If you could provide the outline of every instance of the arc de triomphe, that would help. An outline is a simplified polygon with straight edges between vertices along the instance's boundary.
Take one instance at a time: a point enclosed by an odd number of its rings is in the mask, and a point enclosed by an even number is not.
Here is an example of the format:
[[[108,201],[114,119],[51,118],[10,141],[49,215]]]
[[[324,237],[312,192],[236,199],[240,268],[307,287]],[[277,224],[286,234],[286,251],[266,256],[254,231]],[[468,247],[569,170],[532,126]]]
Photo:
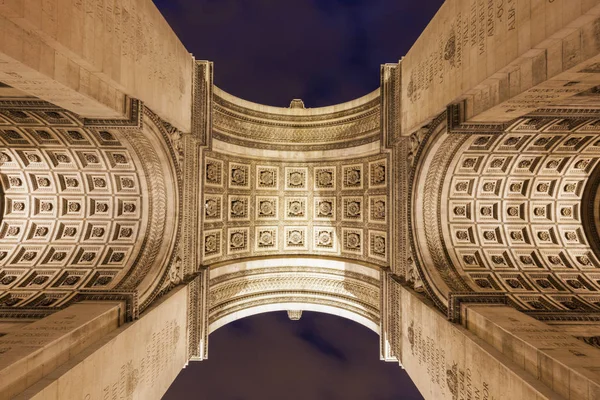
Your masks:
[[[600,0],[447,0],[402,61],[381,66],[381,88],[352,102],[308,110],[299,99],[286,108],[263,106],[233,96],[213,85],[213,65],[189,54],[150,0],[0,1],[0,154],[0,398],[69,399],[160,398],[185,364],[207,358],[209,334],[227,323],[257,313],[284,309],[295,319],[305,310],[335,314],[355,321],[380,334],[381,360],[402,364],[426,399],[600,399]]]

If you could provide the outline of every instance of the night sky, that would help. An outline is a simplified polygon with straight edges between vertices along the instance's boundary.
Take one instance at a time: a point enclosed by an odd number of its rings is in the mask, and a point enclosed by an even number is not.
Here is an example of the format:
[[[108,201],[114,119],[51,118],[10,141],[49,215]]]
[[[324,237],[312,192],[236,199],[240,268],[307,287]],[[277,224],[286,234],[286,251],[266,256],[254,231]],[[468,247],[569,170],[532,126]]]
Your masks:
[[[229,93],[247,100],[269,105],[287,107],[293,98],[302,98],[307,107],[319,107],[345,102],[364,95],[380,87],[380,64],[398,62],[407,52],[444,1],[442,0],[153,0],[187,49],[199,60],[209,60],[215,62],[215,84]]]
[[[209,60],[215,63],[215,84],[229,93],[247,100],[269,105],[287,107],[293,98],[302,98],[307,107],[321,107],[351,100],[375,90],[379,85],[380,64],[397,62],[408,50],[442,4],[444,0],[153,0],[187,49],[199,60]],[[285,313],[264,314],[237,321],[219,329],[210,336],[209,360],[191,364],[181,372],[164,399],[271,400],[337,400],[363,400],[422,399],[404,371],[395,364],[379,361],[378,335],[359,324],[330,315],[305,312],[300,321],[290,321]]]
[[[209,359],[201,362],[191,362],[179,375],[163,399],[168,400],[190,399],[243,400],[422,400],[421,396],[408,376],[396,363],[387,363],[379,360],[379,339],[377,334],[355,322],[327,314],[304,312],[300,321],[289,321],[286,311],[253,316],[233,322],[215,331],[209,338]]]

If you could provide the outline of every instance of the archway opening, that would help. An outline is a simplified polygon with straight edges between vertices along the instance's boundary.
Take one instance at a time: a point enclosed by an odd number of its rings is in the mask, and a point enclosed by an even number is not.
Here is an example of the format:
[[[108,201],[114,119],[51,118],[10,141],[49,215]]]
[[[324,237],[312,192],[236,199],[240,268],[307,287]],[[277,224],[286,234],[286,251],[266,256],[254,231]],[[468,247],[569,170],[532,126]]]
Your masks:
[[[280,311],[245,317],[229,323],[214,331],[210,336],[211,353],[207,360],[197,363],[191,363],[181,372],[164,397],[165,400],[194,398],[221,399],[382,399],[423,399],[404,370],[395,363],[386,363],[379,360],[379,339],[376,333],[360,324],[345,318],[318,312],[304,311],[300,320],[291,321],[286,312]]]

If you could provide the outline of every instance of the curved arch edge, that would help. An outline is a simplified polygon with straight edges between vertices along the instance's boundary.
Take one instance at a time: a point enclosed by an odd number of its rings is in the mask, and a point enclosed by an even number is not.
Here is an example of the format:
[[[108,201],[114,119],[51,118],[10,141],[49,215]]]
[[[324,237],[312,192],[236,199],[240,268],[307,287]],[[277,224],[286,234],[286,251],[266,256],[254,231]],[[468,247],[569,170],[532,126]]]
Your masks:
[[[229,314],[218,319],[209,324],[208,330],[209,334],[226,325],[237,320],[259,314],[270,312],[294,310],[318,312],[338,316],[358,323],[380,335],[380,329],[379,325],[365,317],[344,309],[326,305],[296,302],[288,302],[282,303],[269,304],[251,307]]]

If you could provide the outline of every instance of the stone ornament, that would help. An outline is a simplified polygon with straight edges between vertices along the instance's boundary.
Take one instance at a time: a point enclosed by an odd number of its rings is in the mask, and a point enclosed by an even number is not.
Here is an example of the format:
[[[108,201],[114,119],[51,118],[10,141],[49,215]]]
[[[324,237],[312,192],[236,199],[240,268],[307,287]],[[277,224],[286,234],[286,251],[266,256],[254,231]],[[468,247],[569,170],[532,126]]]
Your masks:
[[[292,250],[296,251],[301,250],[308,250],[307,237],[307,227],[290,226],[286,226],[284,229],[284,250]]]
[[[224,155],[216,152],[209,152],[205,160],[215,160],[227,165],[247,165],[252,173],[250,193],[238,190],[247,190],[226,186],[220,187],[205,185],[204,198],[204,227],[207,231],[221,228],[214,201],[215,196],[222,196],[226,201],[222,208],[227,208],[226,228],[250,228],[247,253],[229,251],[230,238],[225,229],[221,256],[208,257],[210,262],[232,261],[238,255],[271,251],[305,251],[311,249],[316,253],[345,254],[350,258],[366,260],[379,264],[388,263],[380,258],[370,258],[365,250],[368,243],[366,232],[356,231],[349,237],[344,251],[342,228],[362,229],[362,227],[347,225],[359,223],[380,224],[382,232],[387,229],[389,211],[388,198],[383,194],[388,185],[387,167],[387,162],[387,158],[370,156],[348,166],[358,165],[363,189],[351,189],[352,193],[342,196],[343,190],[341,184],[337,184],[337,171],[344,166],[341,161],[326,163],[312,162],[305,165],[287,165],[283,162],[272,163]],[[334,230],[317,235],[316,228],[320,226],[311,222],[336,222],[335,226],[321,225]],[[286,228],[296,221],[302,223],[298,232],[286,236]],[[380,202],[373,203],[373,216],[369,221],[369,195]],[[371,173],[376,171],[384,174],[373,178],[375,187],[371,188]],[[278,229],[272,229],[275,221],[284,221]],[[229,197],[237,199],[233,207]],[[327,235],[336,241],[327,241]],[[267,227],[259,225],[263,221]],[[276,184],[281,179],[282,185]]]
[[[528,138],[527,136],[511,136],[513,135],[509,136],[503,140],[501,142],[499,149],[504,150],[518,150]]]
[[[369,230],[368,235],[369,245],[368,249],[369,257],[379,259],[383,261],[387,261],[388,255],[387,253],[388,249],[387,232],[381,231],[377,231]]]
[[[14,201],[12,204],[12,211],[15,212],[21,212],[25,210],[25,202],[19,201]]]
[[[496,158],[492,158],[489,164],[489,168],[491,169],[495,169],[504,170],[507,163],[509,159],[504,157],[500,157]]]
[[[62,153],[55,153],[55,158],[58,163],[63,164],[67,164],[71,163],[71,159],[68,154]]]
[[[1,152],[0,155],[0,162],[3,163],[8,163],[12,161],[12,159],[7,153],[3,152]]]
[[[278,210],[279,206],[278,204],[279,198],[275,196],[257,196],[255,206],[256,214],[255,218],[258,220],[279,220],[278,216],[279,214]]]
[[[285,167],[285,190],[307,190],[308,172],[308,168],[304,167]]]
[[[37,177],[36,181],[37,183],[38,188],[49,188],[51,185],[51,180],[47,177],[43,176],[41,177]]]
[[[98,164],[100,161],[99,157],[94,153],[83,153],[83,155],[82,156],[85,161],[85,164]]]
[[[164,204],[159,201],[163,195],[158,189],[162,178],[152,163],[162,171],[160,162],[166,160],[154,160],[148,156],[155,153],[141,151],[147,140],[142,137],[143,131],[130,129],[126,135],[140,139],[125,148],[115,137],[122,134],[115,132],[106,148],[98,133],[83,127],[83,120],[63,111],[35,110],[26,113],[36,118],[35,127],[15,131],[20,136],[15,143],[0,150],[11,160],[4,160],[4,168],[27,169],[21,173],[4,174],[4,187],[11,198],[10,190],[29,191],[31,197],[5,203],[8,212],[20,220],[18,236],[5,238],[9,242],[20,238],[21,242],[13,248],[6,248],[7,256],[2,262],[3,267],[20,267],[33,270],[44,265],[53,266],[52,275],[48,274],[47,282],[39,285],[35,278],[25,286],[35,288],[26,295],[35,295],[51,281],[53,286],[70,289],[84,282],[94,282],[95,269],[83,268],[74,275],[77,281],[69,285],[70,272],[62,269],[109,264],[121,278],[131,265],[127,260],[130,253],[138,262],[130,276],[134,281],[136,274],[145,274],[156,256],[150,250],[163,240],[159,228],[166,220],[160,210]],[[123,204],[141,204],[140,200],[137,169],[144,166],[144,179],[151,176],[152,181],[145,185],[144,202],[155,217],[143,232],[148,238],[146,247],[140,246],[133,252],[134,243],[143,243],[145,238],[138,238],[138,224],[147,222],[146,209],[125,214]],[[52,307],[59,304],[69,291],[61,291],[52,298]],[[20,178],[20,188],[11,189],[9,177]],[[117,239],[124,244],[115,250],[108,243]],[[53,122],[43,115],[56,114],[60,117]],[[4,225],[0,234],[5,237],[9,227]],[[30,303],[32,307],[38,307],[41,303]],[[126,191],[125,198],[117,190]],[[114,204],[116,213],[110,212]],[[48,126],[55,123],[61,126]]]
[[[39,206],[40,213],[41,212],[46,213],[51,212],[54,208],[54,204],[50,201],[40,201]]]
[[[65,286],[69,286],[71,287],[77,284],[81,279],[81,277],[76,275],[69,275],[63,280],[62,285]]]
[[[50,261],[55,262],[60,262],[66,259],[67,255],[67,253],[63,251],[54,251],[51,257]]]
[[[135,181],[135,179],[131,176],[122,176],[120,177],[119,178],[120,186],[119,190],[134,190],[136,186]]]
[[[256,166],[256,190],[279,190],[279,167],[261,166]]]
[[[94,286],[106,286],[112,282],[113,278],[112,276],[108,276],[104,275],[97,278],[93,285]]]
[[[81,186],[78,179],[74,177],[64,177],[64,184],[67,189],[75,189]]]
[[[230,195],[228,199],[229,209],[229,220],[234,221],[248,221],[250,216],[249,215],[249,208],[250,196],[244,196]]]
[[[466,181],[460,180],[462,181],[457,181],[454,186],[454,188],[455,192],[462,193],[466,193],[469,191],[470,185],[470,181]],[[484,188],[488,189],[485,191],[491,192],[494,190],[494,186],[489,185]]]
[[[100,189],[105,189],[107,186],[107,182],[105,177],[93,177],[91,178],[92,182],[92,185],[91,190]]]
[[[38,141],[43,144],[47,143],[48,142],[56,142],[56,141],[52,134],[48,131],[44,129],[37,129],[33,132],[35,132],[35,136]]]
[[[123,165],[128,164],[128,160],[126,155],[121,153],[113,153],[112,155],[112,159],[115,165]]]
[[[363,164],[356,164],[354,165],[342,166],[342,189],[348,190],[349,189],[363,189]]]
[[[38,253],[37,251],[33,251],[29,250],[30,251],[24,251],[22,255],[21,256],[21,261],[27,262],[31,262],[32,261],[37,257]]]
[[[9,226],[6,230],[5,236],[8,237],[14,237],[18,236],[21,231],[21,228],[17,226]]]
[[[342,252],[346,252],[354,254],[363,255],[363,229],[346,228],[342,228]]]
[[[102,141],[106,141],[110,142],[112,141],[116,141],[116,140],[113,134],[110,132],[102,130],[98,132],[98,135]]]
[[[204,179],[204,183],[206,186],[219,187],[223,187],[223,161],[210,158],[207,157],[205,163]]]
[[[387,223],[387,196],[369,196],[369,222],[376,223]]]
[[[335,190],[337,185],[336,184],[336,166],[329,166],[325,167],[314,167],[314,191],[325,190]]]
[[[34,236],[41,238],[45,237],[48,235],[49,231],[48,227],[42,226],[44,227],[37,227],[35,230]]]
[[[255,251],[270,251],[278,249],[278,227],[274,226],[260,226],[255,228]]]
[[[307,220],[307,197],[285,197],[285,219],[292,220]]]
[[[249,228],[230,228],[227,230],[228,240],[227,253],[230,254],[245,252],[249,251]]]
[[[134,233],[134,229],[130,226],[122,226],[118,231],[118,239],[128,239],[132,238]]]
[[[123,207],[122,209],[124,214],[130,214],[135,213],[137,208],[136,203],[130,202],[123,202]],[[99,203],[104,206],[100,212],[104,212],[108,211],[108,205],[103,203]]]
[[[71,141],[86,141],[86,139],[84,135],[81,131],[72,129],[66,132],[67,136],[70,140]]]
[[[222,230],[218,229],[213,230],[205,231],[203,237],[203,259],[206,260],[222,256]]]
[[[74,238],[78,231],[76,226],[65,226],[63,229],[62,234],[62,238]]]
[[[244,164],[229,162],[229,187],[236,189],[250,189],[250,165]]]
[[[336,197],[316,197],[314,200],[314,211],[313,218],[316,220],[336,221]]]
[[[17,276],[11,275],[0,274],[0,285],[5,286],[11,285],[13,283],[17,280]]]
[[[314,249],[317,249],[321,251],[337,252],[337,240],[335,232],[335,228],[331,227],[324,227],[316,226],[313,228],[314,234]]]
[[[23,179],[22,181],[21,177],[15,176],[9,176],[8,179],[9,184],[10,188],[19,188],[23,186]]]
[[[387,186],[387,175],[388,171],[387,166],[387,159],[383,159],[377,161],[369,162],[369,188],[382,188]]]
[[[356,197],[342,197],[342,220],[346,221],[363,222],[363,197]]]
[[[207,221],[220,221],[223,219],[222,208],[222,202],[223,200],[221,195],[210,195],[206,194],[204,198],[204,219]]]
[[[534,172],[538,164],[540,163],[541,157],[523,157],[516,161],[515,169],[514,173],[517,174],[521,173]]]
[[[42,158],[36,153],[25,153],[26,157],[26,160],[30,163],[40,163],[42,162]]]

